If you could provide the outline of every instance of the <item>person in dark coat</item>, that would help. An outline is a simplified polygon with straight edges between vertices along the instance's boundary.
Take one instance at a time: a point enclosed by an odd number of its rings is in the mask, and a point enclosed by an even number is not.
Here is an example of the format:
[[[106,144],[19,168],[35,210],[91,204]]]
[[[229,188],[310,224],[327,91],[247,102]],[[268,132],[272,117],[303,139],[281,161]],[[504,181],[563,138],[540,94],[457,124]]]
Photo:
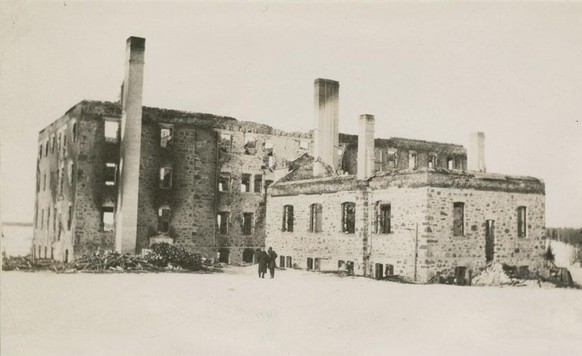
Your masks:
[[[268,265],[270,273],[270,278],[273,279],[275,274],[276,260],[277,256],[276,252],[271,248],[273,247],[269,247],[268,251],[269,261],[269,265]]]
[[[265,274],[266,274],[267,268],[269,261],[269,255],[265,252],[264,248],[261,248],[257,253],[258,270],[259,278],[264,278]]]

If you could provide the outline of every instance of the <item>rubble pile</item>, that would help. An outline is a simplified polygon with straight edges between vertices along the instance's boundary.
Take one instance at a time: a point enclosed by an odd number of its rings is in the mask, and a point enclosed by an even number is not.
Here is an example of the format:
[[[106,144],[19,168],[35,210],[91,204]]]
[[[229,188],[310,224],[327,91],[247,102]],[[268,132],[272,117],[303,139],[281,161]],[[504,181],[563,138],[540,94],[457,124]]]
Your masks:
[[[472,285],[479,286],[491,286],[514,285],[519,284],[519,280],[510,278],[506,273],[502,264],[498,263],[492,263],[485,268],[479,275],[475,276],[472,280]]]
[[[140,256],[132,256],[128,254],[121,254],[117,252],[107,251],[99,251],[92,254],[86,255],[79,258],[72,263],[62,267],[66,271],[117,271],[121,272],[126,271],[161,271],[163,269],[150,262],[147,258]]]

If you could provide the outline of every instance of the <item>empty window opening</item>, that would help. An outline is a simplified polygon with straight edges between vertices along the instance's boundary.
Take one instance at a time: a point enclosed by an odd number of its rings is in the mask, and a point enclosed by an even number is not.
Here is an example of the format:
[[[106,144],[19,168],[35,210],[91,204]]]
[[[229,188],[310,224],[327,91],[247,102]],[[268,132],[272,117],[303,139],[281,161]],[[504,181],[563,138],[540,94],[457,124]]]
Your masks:
[[[243,234],[246,235],[251,235],[253,231],[253,213],[246,212],[244,213],[243,214]]]
[[[104,133],[105,139],[107,142],[111,142],[116,143],[118,140],[118,135],[119,123],[115,121],[105,121],[104,126],[105,124]]]
[[[391,233],[391,204],[378,204],[377,219],[377,233],[382,234],[387,234]]]
[[[54,136],[53,135],[51,140],[52,142],[51,147],[50,149],[52,155],[55,151],[56,145],[56,137]]]
[[[51,255],[50,259],[53,260],[54,260],[54,247],[51,247],[51,252],[50,257]]]
[[[228,232],[228,223],[229,213],[227,212],[219,212],[217,215],[217,228],[219,233],[222,234],[227,234]]]
[[[322,231],[322,205],[320,204],[315,203],[310,205],[310,221],[309,232],[312,232],[317,233]]]
[[[307,150],[308,150],[309,146],[309,141],[307,140],[300,140],[299,146],[300,144],[300,149]]]
[[[279,261],[279,267],[284,268],[285,266],[285,256],[280,256]]]
[[[494,242],[495,238],[494,234],[495,226],[495,221],[493,220],[486,220],[485,223],[485,250],[486,262],[491,262],[494,258]]]
[[[171,214],[171,210],[169,206],[163,206],[158,209],[158,232],[164,234],[169,233],[170,227]]]
[[[58,138],[57,153],[60,152],[62,146],[61,137],[62,139],[62,134],[59,133]],[[54,150],[51,150],[51,153],[54,153]]]
[[[376,279],[380,280],[384,278],[384,268],[383,264],[379,263],[376,263],[375,266],[375,276],[374,274],[375,279]]]
[[[53,210],[53,232],[57,231],[56,230],[57,222],[57,211],[56,206]]]
[[[221,174],[218,181],[218,191],[221,192],[228,192],[230,189],[230,180],[231,182],[230,174],[225,173],[221,173]]]
[[[62,167],[58,172],[57,170],[58,178],[59,190],[59,194],[62,194],[63,192],[64,173],[64,167]]]
[[[42,158],[43,148],[42,143],[39,147],[39,159]]]
[[[111,186],[115,185],[117,165],[114,163],[106,163],[105,166],[105,171],[104,175],[105,185]]]
[[[67,154],[67,136],[65,135],[63,135],[63,141],[62,154],[65,155]]]
[[[461,202],[457,202],[453,203],[453,235],[456,236],[464,236],[464,206],[465,204]]]
[[[256,140],[254,136],[250,134],[246,133],[244,137],[244,144],[245,154],[252,155],[256,154]]]
[[[65,251],[65,257],[64,262],[67,263],[68,263],[69,250],[67,248]]]
[[[342,232],[347,233],[355,233],[355,203],[351,202],[342,203]]]
[[[169,126],[165,126],[160,128],[160,147],[167,148],[172,147],[173,143],[173,128]]]
[[[50,230],[50,223],[51,211],[50,206],[47,210],[47,230]]]
[[[526,208],[525,206],[521,206],[517,208],[517,225],[518,237],[522,238],[526,236],[527,232],[526,221],[527,220],[526,213]]]
[[[242,174],[241,178],[241,182],[240,191],[244,193],[249,192],[250,192],[250,187],[251,175],[249,174]]]
[[[282,231],[287,232],[293,232],[294,218],[294,209],[293,205],[285,205],[283,208],[283,222]]]
[[[168,189],[172,187],[172,169],[167,167],[165,167],[160,169],[160,180],[159,187],[163,189]]]
[[[455,267],[455,284],[458,285],[466,285],[467,283],[466,278],[466,274],[467,268],[462,266],[458,266],[460,267]]]
[[[218,252],[219,256],[219,262],[227,264],[229,263],[229,256],[230,252],[229,248],[223,247],[224,248],[220,248]]]
[[[396,168],[397,166],[397,150],[392,148],[389,148],[387,151],[387,155],[386,159],[388,168]]]
[[[414,169],[417,168],[417,153],[413,151],[410,151],[409,154],[409,167],[410,169]]]
[[[313,270],[314,268],[314,263],[313,258],[308,257],[307,260],[307,270]]]
[[[102,227],[102,231],[106,232],[110,232],[114,231],[114,211],[113,207],[103,207],[102,210],[102,222],[101,220]]]
[[[224,152],[225,153],[230,153],[232,148],[232,134],[223,133],[221,134],[220,135],[220,141],[219,145],[220,151]]]
[[[261,175],[255,175],[254,178],[254,192],[257,193],[261,193],[262,191],[262,184],[263,176]]]
[[[375,149],[374,154],[374,159],[375,163],[379,163],[379,164],[383,163],[384,155],[384,153],[382,149]]]
[[[43,176],[43,191],[46,190],[46,172]]]
[[[42,209],[41,212],[41,229],[45,228],[44,227],[44,209]]]
[[[49,144],[48,140],[45,144],[45,156],[48,156],[49,150]]]
[[[246,248],[243,250],[243,254],[242,256],[243,262],[249,263],[253,263],[254,254],[254,250],[251,248]]]
[[[437,167],[437,156],[434,154],[430,154],[428,158],[428,167],[429,169],[433,169]]]
[[[68,167],[68,178],[69,184],[72,184],[73,182],[74,172],[75,168],[75,164],[71,161],[70,160]]]
[[[77,125],[78,124],[74,123],[72,128],[73,138],[73,142],[76,142],[77,138]]]
[[[394,274],[394,266],[390,264],[386,264],[385,269],[385,276],[393,276]]]
[[[452,158],[448,158],[447,161],[447,168],[450,170],[452,170],[456,168],[455,165],[455,160]]]
[[[288,268],[292,268],[293,267],[292,262],[292,258],[291,256],[287,256],[286,259],[286,265]]]
[[[68,208],[67,225],[67,230],[70,231],[72,226],[73,212],[73,208],[70,204]]]

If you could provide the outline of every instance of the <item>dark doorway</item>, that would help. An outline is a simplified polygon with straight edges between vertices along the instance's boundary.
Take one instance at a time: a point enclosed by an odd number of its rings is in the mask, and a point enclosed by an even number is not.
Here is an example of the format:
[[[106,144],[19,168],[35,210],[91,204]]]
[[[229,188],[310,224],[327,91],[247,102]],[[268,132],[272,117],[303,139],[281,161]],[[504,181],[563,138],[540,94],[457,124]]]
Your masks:
[[[466,278],[466,274],[467,268],[463,266],[458,266],[460,267],[455,267],[455,284],[460,285],[466,285],[467,283]]]
[[[320,269],[320,260],[319,258],[315,258],[314,261],[314,270],[319,271]]]
[[[313,270],[313,259],[311,258],[307,258],[307,270]]]
[[[69,252],[67,248],[65,252],[65,257],[64,262],[67,263],[68,263],[68,260]]]
[[[494,231],[495,221],[493,220],[486,220],[485,227],[485,252],[486,262],[488,263],[494,260],[494,252],[495,236]]]
[[[223,248],[219,249],[219,262],[225,263],[228,264],[229,262],[229,249],[227,248]]]
[[[286,265],[288,268],[292,268],[293,267],[292,262],[292,258],[291,256],[287,256],[286,259]]]
[[[285,256],[280,256],[280,260],[279,265],[280,268],[284,268],[285,266]]]
[[[383,276],[384,268],[383,264],[377,263],[375,265],[375,279],[383,279],[384,275]]]
[[[243,262],[252,263],[253,263],[254,251],[252,248],[245,248],[243,251]],[[221,254],[222,256],[222,251]]]

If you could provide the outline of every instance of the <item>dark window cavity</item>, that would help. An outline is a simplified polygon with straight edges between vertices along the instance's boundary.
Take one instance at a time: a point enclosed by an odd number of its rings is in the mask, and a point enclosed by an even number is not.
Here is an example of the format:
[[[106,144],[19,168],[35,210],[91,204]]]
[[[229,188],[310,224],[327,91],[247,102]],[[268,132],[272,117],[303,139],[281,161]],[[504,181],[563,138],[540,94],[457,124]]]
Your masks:
[[[160,169],[160,182],[159,187],[163,189],[168,189],[172,187],[172,169],[170,168],[165,167]]]
[[[285,205],[283,208],[283,222],[282,231],[287,232],[293,232],[294,218],[294,209],[293,205]]]
[[[252,213],[247,212],[243,213],[243,227],[242,225],[244,235],[251,235],[253,231],[253,213]]]
[[[342,203],[342,232],[347,233],[355,233],[355,209],[356,211],[355,203],[351,202]]]
[[[309,232],[315,232],[313,233],[321,232],[322,230],[322,205],[320,204],[315,203],[310,205],[310,221]]]
[[[522,238],[526,237],[527,231],[526,222],[527,224],[526,217],[526,208],[525,206],[521,206],[517,208],[517,225],[518,237]]]
[[[227,212],[219,212],[217,215],[217,228],[220,234],[227,234],[228,232],[228,221],[229,213]]]
[[[464,205],[466,205],[462,202],[457,202],[453,203],[453,235],[456,236],[464,236]]]

